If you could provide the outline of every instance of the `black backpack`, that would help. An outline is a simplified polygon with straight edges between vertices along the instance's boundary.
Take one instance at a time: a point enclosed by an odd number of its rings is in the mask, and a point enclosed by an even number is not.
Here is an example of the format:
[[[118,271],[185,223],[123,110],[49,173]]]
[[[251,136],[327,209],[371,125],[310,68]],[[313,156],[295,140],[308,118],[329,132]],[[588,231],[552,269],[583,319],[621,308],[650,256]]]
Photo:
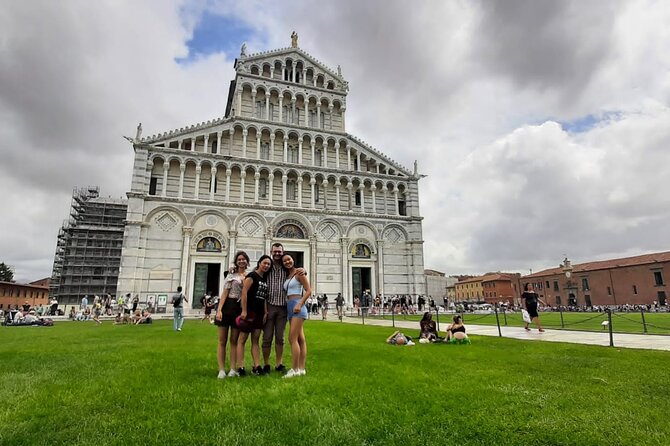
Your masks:
[[[183,295],[180,292],[180,294],[174,297],[172,302],[174,307],[175,305],[176,307],[181,306],[182,302]]]

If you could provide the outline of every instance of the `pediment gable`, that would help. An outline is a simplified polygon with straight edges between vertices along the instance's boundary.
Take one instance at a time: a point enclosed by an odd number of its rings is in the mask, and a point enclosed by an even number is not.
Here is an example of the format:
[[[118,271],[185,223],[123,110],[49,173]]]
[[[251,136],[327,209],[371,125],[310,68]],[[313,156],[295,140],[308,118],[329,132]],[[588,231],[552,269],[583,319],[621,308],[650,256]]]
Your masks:
[[[351,134],[347,134],[347,142],[370,158],[382,160],[386,164],[392,167],[396,170],[398,176],[408,178],[413,176],[412,172],[398,162],[392,159],[377,149]]]
[[[300,48],[294,48],[285,48],[261,52],[239,57],[236,62],[235,66],[236,70],[242,64],[248,66],[255,64],[260,64],[265,63],[274,64],[274,62],[279,60],[283,61],[289,58],[305,60],[315,68],[318,68],[334,78],[346,82],[337,69],[333,69]]]

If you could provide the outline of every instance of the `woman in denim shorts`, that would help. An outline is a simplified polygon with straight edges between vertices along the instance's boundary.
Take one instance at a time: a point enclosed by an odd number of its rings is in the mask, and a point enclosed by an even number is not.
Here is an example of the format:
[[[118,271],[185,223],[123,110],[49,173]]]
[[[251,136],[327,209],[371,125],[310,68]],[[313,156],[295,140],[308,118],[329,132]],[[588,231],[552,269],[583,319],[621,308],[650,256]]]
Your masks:
[[[291,346],[292,367],[283,378],[290,378],[306,374],[305,368],[307,349],[303,328],[304,322],[308,316],[305,303],[310,296],[312,292],[307,275],[297,275],[297,269],[293,257],[289,254],[282,255],[282,264],[287,273],[287,278],[284,284],[284,288],[287,293],[287,313],[290,326],[289,331],[289,342]]]

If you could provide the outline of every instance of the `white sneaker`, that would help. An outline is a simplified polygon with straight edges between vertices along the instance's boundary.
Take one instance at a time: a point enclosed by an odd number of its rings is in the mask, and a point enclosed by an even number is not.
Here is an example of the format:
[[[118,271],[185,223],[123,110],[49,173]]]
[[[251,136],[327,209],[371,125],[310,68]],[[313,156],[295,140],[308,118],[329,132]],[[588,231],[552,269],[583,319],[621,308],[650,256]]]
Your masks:
[[[298,375],[306,375],[306,370],[304,369],[298,369],[297,372]]]
[[[220,379],[224,379],[226,377],[226,373],[225,370],[220,370],[218,373],[218,374],[217,378]]]
[[[231,369],[228,374],[227,376],[230,377],[238,377],[239,375],[239,374],[236,370],[232,369]]]
[[[287,373],[282,377],[285,378],[290,378],[295,377],[300,375],[299,370],[289,369]]]

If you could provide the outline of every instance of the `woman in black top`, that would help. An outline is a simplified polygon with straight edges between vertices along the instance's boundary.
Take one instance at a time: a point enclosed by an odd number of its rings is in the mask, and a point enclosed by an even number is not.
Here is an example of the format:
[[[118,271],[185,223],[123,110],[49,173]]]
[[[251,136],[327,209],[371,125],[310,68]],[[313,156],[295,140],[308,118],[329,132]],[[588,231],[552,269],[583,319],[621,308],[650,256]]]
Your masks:
[[[267,255],[262,255],[258,261],[256,269],[247,275],[244,281],[241,297],[241,313],[238,319],[238,326],[240,330],[237,346],[237,352],[238,374],[241,376],[247,375],[244,369],[244,349],[246,341],[250,332],[252,341],[251,352],[254,366],[252,370],[253,374],[262,374],[262,369],[260,365],[260,346],[259,342],[261,333],[267,314],[267,300],[269,292],[269,288],[265,278],[266,274],[271,267],[272,261],[271,257]]]
[[[425,312],[423,317],[420,323],[420,339],[427,339],[431,342],[435,342],[437,339],[437,329],[436,324],[434,320],[432,320],[432,316],[430,312]]]
[[[524,291],[521,297],[525,302],[525,306],[528,313],[531,319],[535,324],[538,328],[538,332],[544,332],[544,329],[542,328],[538,312],[538,301],[539,301],[546,305],[543,301],[540,300],[537,294],[531,287],[529,283],[524,284]],[[525,330],[530,332],[529,324],[528,322],[525,322]]]

